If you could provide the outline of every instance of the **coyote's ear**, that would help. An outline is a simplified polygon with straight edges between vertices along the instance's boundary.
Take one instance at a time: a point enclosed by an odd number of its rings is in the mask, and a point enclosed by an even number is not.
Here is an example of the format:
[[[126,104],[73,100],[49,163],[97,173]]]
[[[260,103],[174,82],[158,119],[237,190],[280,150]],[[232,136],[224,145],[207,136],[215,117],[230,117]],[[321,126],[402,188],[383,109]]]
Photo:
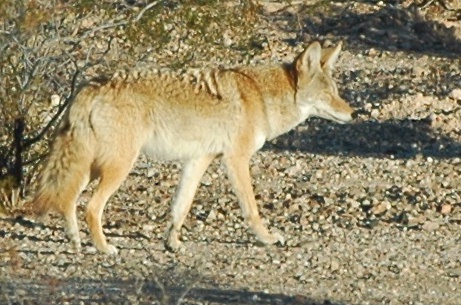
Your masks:
[[[296,68],[298,72],[302,72],[315,71],[321,68],[320,62],[321,58],[321,47],[319,42],[313,42],[300,54],[296,60]]]
[[[339,56],[342,46],[342,42],[338,42],[340,43],[334,48],[330,48],[324,49],[322,51],[321,65],[323,69],[332,70]]]

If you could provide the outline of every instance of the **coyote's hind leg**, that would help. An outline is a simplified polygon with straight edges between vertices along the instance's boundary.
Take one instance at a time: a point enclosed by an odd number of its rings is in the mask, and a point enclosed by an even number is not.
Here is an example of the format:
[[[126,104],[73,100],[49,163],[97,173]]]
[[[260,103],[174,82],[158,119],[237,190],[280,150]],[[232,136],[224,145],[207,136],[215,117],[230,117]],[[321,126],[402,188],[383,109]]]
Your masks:
[[[87,221],[92,240],[96,248],[100,251],[107,254],[117,254],[117,250],[115,246],[108,244],[102,229],[101,221],[104,208],[106,203],[109,198],[119,187],[126,178],[132,167],[137,154],[132,154],[130,157],[120,156],[112,162],[107,162],[99,168],[100,178],[99,184],[87,207]]]
[[[82,179],[81,184],[77,185],[68,185],[66,190],[61,193],[60,201],[54,205],[55,209],[64,216],[66,221],[65,230],[68,237],[72,245],[77,252],[81,252],[81,242],[78,223],[77,216],[77,202],[78,196],[82,189],[87,185],[88,181],[88,177],[82,174]]]

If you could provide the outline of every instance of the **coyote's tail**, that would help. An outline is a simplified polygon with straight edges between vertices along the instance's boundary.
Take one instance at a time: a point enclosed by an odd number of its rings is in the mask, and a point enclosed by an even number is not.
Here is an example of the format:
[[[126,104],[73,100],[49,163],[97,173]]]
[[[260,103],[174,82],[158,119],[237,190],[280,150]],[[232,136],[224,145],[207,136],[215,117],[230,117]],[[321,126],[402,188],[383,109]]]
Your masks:
[[[82,90],[73,102],[60,125],[40,177],[36,194],[31,206],[33,214],[38,218],[43,217],[51,209],[64,213],[75,204],[78,196],[88,181],[90,176],[91,165],[94,153],[92,148],[94,141],[90,120],[94,98],[88,91],[93,89],[91,87]]]

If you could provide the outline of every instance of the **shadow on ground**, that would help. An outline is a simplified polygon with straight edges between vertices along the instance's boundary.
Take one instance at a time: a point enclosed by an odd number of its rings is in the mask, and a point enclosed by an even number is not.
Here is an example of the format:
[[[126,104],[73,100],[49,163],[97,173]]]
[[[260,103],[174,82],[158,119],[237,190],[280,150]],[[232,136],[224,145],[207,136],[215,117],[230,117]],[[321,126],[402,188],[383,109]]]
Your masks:
[[[438,159],[461,157],[461,143],[448,136],[435,133],[431,127],[429,120],[416,120],[408,119],[387,121],[383,122],[371,121],[358,122],[346,125],[340,125],[312,118],[302,130],[293,131],[278,138],[266,145],[266,149],[299,151],[323,155],[338,155],[352,157],[363,157],[409,159],[417,156],[430,157]]]
[[[205,288],[195,287],[200,285],[196,282],[196,278],[182,274],[174,276],[175,285],[166,285],[172,280],[163,278],[122,280],[106,279],[102,280],[74,279],[59,279],[51,278],[38,281],[22,280],[0,280],[0,303],[5,304],[89,304],[158,304],[162,305],[189,304],[201,304],[210,302],[214,304],[263,305],[327,305],[342,305],[346,303],[339,303],[327,300],[314,300],[301,295],[292,296],[281,294],[273,294],[257,291],[235,290],[229,290],[213,288]]]
[[[448,11],[440,6],[432,8],[433,14],[450,13],[445,23],[432,20],[423,15],[415,3],[406,8],[396,5],[389,5],[378,7],[370,6],[367,12],[356,12],[355,5],[359,2],[376,5],[376,1],[319,1],[314,4],[304,4],[294,7],[289,6],[269,14],[274,21],[290,21],[279,23],[282,30],[296,33],[301,40],[312,40],[319,36],[333,35],[344,39],[352,49],[365,45],[381,50],[396,51],[409,51],[421,54],[434,55],[450,58],[459,58],[461,51],[460,29],[452,26],[461,19],[461,10]],[[287,41],[295,44],[297,40]]]
[[[200,274],[197,269],[186,269],[177,265],[157,267],[152,265],[140,275],[135,275],[139,270],[128,265],[117,268],[99,263],[91,267],[82,262],[71,252],[64,253],[69,256],[69,261],[57,260],[50,260],[50,268],[58,268],[62,270],[62,278],[37,276],[26,278],[18,273],[26,274],[31,273],[37,266],[33,264],[23,264],[22,255],[56,255],[55,251],[45,249],[38,252],[0,245],[0,258],[7,258],[6,260],[0,259],[0,269],[6,270],[6,274],[0,274],[0,304],[138,304],[181,305],[196,304],[275,305],[345,305],[346,303],[327,300],[315,300],[304,295],[291,295],[280,293],[268,293],[261,291],[251,291],[244,289],[228,289],[220,288],[213,278],[207,278]],[[73,278],[69,268],[109,268],[112,278]],[[27,239],[38,241],[42,240],[9,230],[0,230],[0,238],[8,238],[20,241]],[[0,224],[11,225],[19,224],[29,227],[37,224],[21,218],[0,218]],[[66,243],[58,237],[54,242],[61,243]]]
[[[412,68],[406,67],[396,67],[391,70],[384,70],[387,68],[382,66],[370,71],[365,71],[360,69],[352,70],[338,71],[334,78],[338,80],[338,84],[340,88],[341,94],[354,107],[361,107],[363,103],[382,104],[390,100],[397,100],[405,96],[413,96],[417,93],[441,99],[447,98],[453,90],[461,87],[461,76],[458,70],[449,62],[444,63],[436,62],[436,67],[427,66],[425,72],[428,74],[421,77],[414,75]],[[364,78],[372,79],[374,81],[363,81]]]

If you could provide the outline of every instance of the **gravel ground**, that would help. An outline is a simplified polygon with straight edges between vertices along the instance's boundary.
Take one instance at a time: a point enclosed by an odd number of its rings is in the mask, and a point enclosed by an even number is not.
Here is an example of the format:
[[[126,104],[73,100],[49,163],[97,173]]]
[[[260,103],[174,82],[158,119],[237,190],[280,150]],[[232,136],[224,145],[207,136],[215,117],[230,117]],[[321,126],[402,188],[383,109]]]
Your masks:
[[[342,94],[361,113],[355,122],[349,125],[338,125],[313,118],[293,131],[267,145],[252,159],[251,170],[260,211],[268,227],[285,235],[287,245],[266,247],[257,244],[251,233],[247,232],[235,197],[218,161],[214,162],[204,177],[183,231],[185,250],[176,254],[166,251],[162,242],[169,211],[170,200],[179,179],[180,163],[158,163],[141,158],[123,186],[110,200],[104,215],[106,233],[109,240],[121,250],[117,258],[96,253],[88,238],[86,224],[81,220],[83,254],[74,255],[62,229],[63,221],[53,216],[43,226],[20,218],[0,218],[0,304],[461,304],[461,27],[459,25],[459,11],[449,11],[437,2],[423,9],[426,19],[415,18],[410,9],[373,4],[372,2],[329,3],[327,8],[318,6],[319,14],[307,20],[305,11],[313,8],[294,1],[288,8],[276,2],[266,3],[265,27],[255,29],[264,33],[270,42],[270,55],[261,55],[255,61],[266,61],[293,55],[294,41],[318,39],[328,45],[339,40],[346,42],[336,76]],[[78,219],[84,220],[84,204],[91,194],[91,188],[82,195]],[[321,8],[335,11],[322,18]],[[293,28],[296,24],[306,24],[302,32]]]

